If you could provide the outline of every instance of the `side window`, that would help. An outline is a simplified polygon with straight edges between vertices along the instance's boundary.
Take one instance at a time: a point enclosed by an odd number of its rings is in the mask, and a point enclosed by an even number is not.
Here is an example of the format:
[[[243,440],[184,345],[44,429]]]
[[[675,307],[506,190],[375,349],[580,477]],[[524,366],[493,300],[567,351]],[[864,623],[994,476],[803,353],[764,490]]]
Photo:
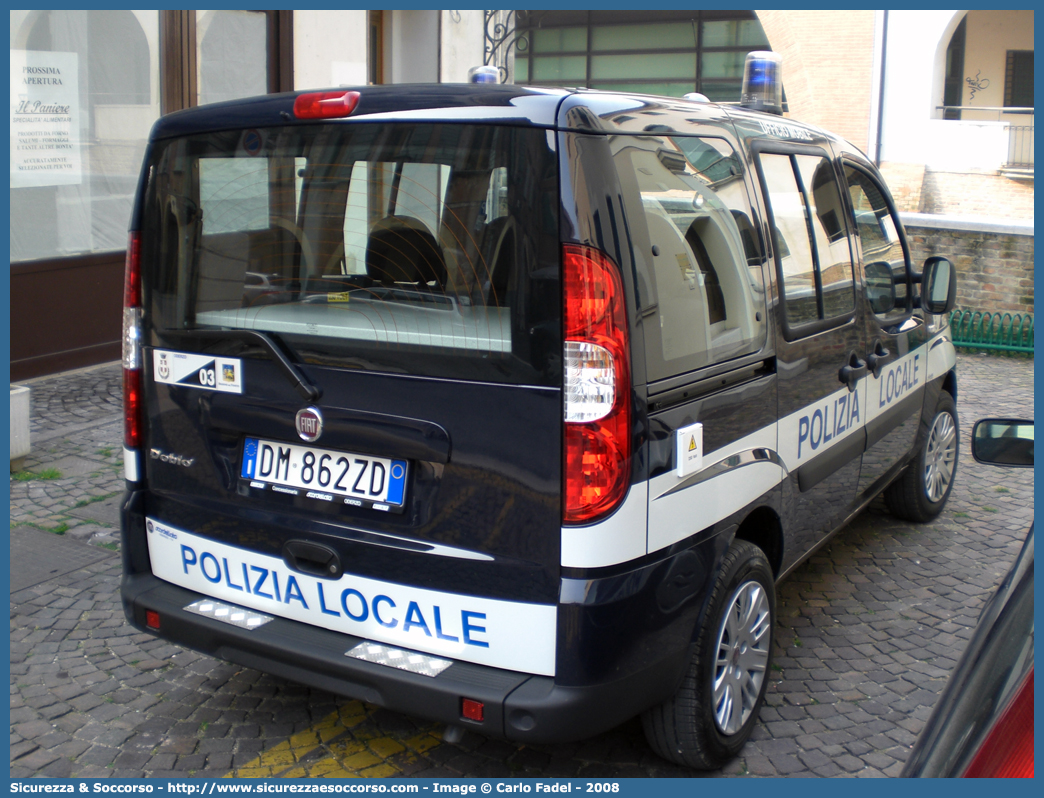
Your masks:
[[[773,222],[777,267],[780,279],[785,320],[789,338],[812,333],[848,318],[855,308],[854,278],[842,199],[830,161],[820,155],[763,153],[758,157]]]
[[[658,379],[760,350],[765,340],[765,302],[760,241],[751,217],[741,162],[727,140],[711,137],[617,136],[610,143],[625,192],[640,197],[641,206],[631,205],[636,247],[645,250],[655,288],[658,323],[647,337],[651,362],[650,379]]]
[[[854,225],[860,244],[868,301],[873,311],[882,322],[889,322],[908,313],[909,285],[909,259],[905,244],[899,233],[900,227],[881,187],[868,173],[846,163],[845,175],[854,216]]]

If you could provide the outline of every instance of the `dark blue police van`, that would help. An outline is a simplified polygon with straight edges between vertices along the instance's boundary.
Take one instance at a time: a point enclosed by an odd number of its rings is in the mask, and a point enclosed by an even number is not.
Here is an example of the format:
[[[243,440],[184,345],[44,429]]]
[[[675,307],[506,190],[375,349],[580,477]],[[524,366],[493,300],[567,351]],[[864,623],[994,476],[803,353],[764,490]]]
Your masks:
[[[133,216],[128,252],[124,320],[126,498],[122,509],[124,609],[132,625],[193,649],[394,710],[521,742],[575,741],[642,714],[649,742],[659,754],[680,764],[712,769],[736,753],[752,730],[765,692],[773,640],[774,585],[882,492],[894,514],[924,522],[939,513],[951,489],[958,455],[955,355],[945,316],[954,302],[955,272],[943,257],[915,266],[890,194],[873,164],[853,146],[819,129],[782,117],[771,92],[740,107],[691,100],[575,90],[431,84],[280,94],[201,107],[163,116],[152,131]]]

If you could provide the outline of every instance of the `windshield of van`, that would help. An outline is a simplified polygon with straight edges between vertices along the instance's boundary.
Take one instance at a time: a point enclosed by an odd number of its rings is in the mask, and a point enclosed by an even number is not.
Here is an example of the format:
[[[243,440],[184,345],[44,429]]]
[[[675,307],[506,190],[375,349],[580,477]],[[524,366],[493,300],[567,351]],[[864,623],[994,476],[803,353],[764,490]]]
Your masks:
[[[235,130],[181,138],[154,145],[142,229],[142,256],[148,325],[161,338],[165,331],[248,329],[275,336],[303,361],[433,376],[551,385],[560,384],[560,311],[557,176],[551,137],[541,129],[445,124],[379,124],[359,123]]]

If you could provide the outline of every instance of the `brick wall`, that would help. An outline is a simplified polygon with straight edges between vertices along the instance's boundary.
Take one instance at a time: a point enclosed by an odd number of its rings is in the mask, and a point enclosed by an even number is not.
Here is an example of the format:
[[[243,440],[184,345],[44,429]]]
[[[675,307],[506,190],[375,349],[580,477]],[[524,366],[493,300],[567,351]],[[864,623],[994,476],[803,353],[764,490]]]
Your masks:
[[[922,194],[925,176],[925,164],[890,162],[882,162],[879,168],[891,193],[898,212],[904,212],[917,213],[921,212]]]
[[[1034,216],[1034,180],[1020,180],[993,173],[960,173],[927,171],[924,176],[921,213],[969,216],[983,216],[1031,220]]]
[[[852,10],[772,11],[756,11],[773,51],[778,52],[783,58],[783,77],[790,117],[822,127],[840,136],[865,151],[868,143],[871,93],[873,85],[874,27],[875,12],[870,10]]]
[[[963,310],[1033,312],[1034,270],[1034,236],[949,230],[906,225],[914,265],[918,269],[928,256],[939,255],[947,257],[957,267],[958,279],[957,307]]]
[[[920,213],[957,216],[1001,218],[1028,222],[1034,218],[1034,182],[1032,178],[1020,179],[993,172],[947,172],[928,170],[923,164],[884,162],[879,166],[900,212]]]

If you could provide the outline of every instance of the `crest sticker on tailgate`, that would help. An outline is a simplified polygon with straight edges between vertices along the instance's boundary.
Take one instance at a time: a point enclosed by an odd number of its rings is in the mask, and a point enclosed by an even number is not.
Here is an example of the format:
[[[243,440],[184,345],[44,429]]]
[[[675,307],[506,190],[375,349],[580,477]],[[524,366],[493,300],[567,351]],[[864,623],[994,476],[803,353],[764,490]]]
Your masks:
[[[241,360],[232,358],[219,358],[203,355],[162,350],[155,350],[153,359],[154,363],[154,378],[157,383],[173,384],[186,387],[234,393],[242,393],[242,367]]]

